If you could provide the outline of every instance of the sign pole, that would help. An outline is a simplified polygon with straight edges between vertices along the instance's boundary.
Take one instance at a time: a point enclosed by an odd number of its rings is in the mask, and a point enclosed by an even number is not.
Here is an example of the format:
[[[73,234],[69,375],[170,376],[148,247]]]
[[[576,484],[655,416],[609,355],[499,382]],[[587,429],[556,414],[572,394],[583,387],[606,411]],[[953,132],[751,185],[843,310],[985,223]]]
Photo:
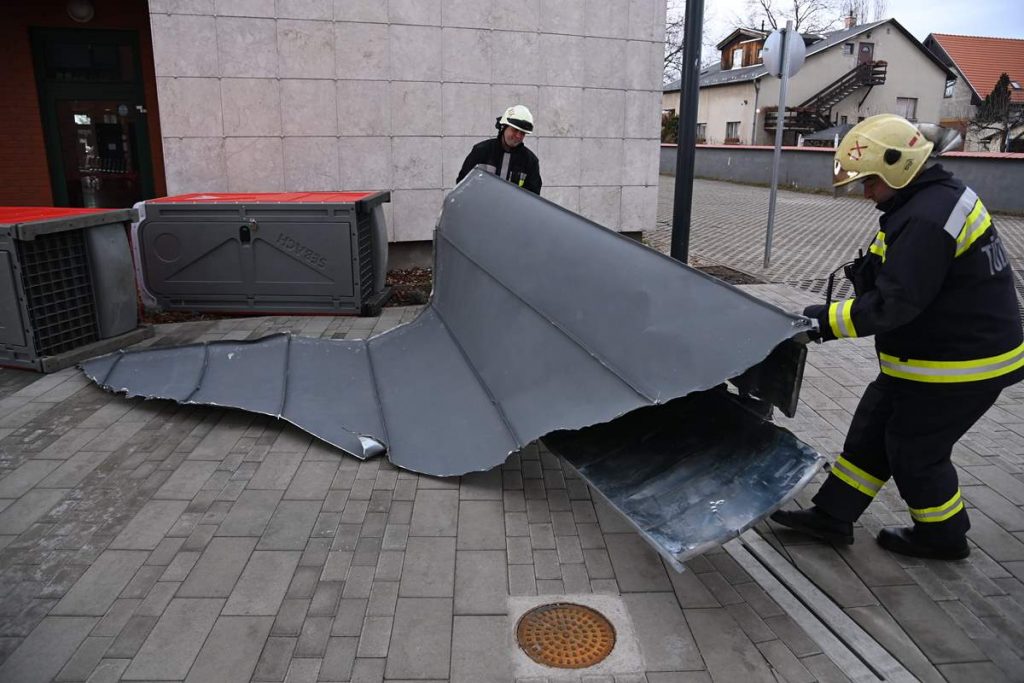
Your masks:
[[[787,21],[786,28],[782,31],[781,52],[781,66],[779,98],[771,174],[770,195],[763,268],[767,270],[770,264],[773,231],[777,194],[778,179],[786,109],[786,99],[789,76],[789,41],[794,38],[793,21]]]

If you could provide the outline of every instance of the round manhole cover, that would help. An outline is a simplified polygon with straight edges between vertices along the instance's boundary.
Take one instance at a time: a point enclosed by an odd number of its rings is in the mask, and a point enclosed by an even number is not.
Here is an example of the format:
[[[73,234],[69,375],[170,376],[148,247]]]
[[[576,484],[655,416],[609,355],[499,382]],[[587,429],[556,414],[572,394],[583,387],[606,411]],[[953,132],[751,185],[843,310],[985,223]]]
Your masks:
[[[516,628],[517,641],[522,650],[534,661],[550,667],[576,669],[593,666],[605,659],[615,647],[616,635],[613,626],[605,617],[595,610],[585,606],[569,603],[554,603],[537,607],[524,614]]]

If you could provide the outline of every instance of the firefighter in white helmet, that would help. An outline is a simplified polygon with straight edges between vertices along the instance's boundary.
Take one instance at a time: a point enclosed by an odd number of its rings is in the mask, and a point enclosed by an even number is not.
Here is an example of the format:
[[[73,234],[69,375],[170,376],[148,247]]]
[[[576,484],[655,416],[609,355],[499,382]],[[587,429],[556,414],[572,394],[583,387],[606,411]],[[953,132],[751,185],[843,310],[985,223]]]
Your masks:
[[[462,180],[475,166],[482,165],[500,177],[536,194],[540,194],[542,183],[537,156],[523,144],[526,135],[534,131],[533,115],[525,105],[515,105],[510,107],[496,120],[497,136],[483,141],[475,145],[465,160],[458,175],[457,182]]]
[[[927,163],[937,141],[941,151],[960,139],[934,126],[916,126],[900,116],[886,114],[869,117],[852,128],[834,153],[834,186],[863,181],[864,196],[874,201],[881,213],[880,228],[865,254],[845,269],[854,286],[855,298],[806,308],[803,314],[818,321],[822,340],[873,335],[881,373],[868,386],[857,407],[840,454],[808,510],[776,512],[774,521],[832,543],[853,543],[853,524],[891,477],[909,509],[912,526],[882,529],[876,540],[887,550],[907,555],[948,560],[960,559],[970,554],[966,534],[970,526],[951,456],[954,444],[992,406],[1002,390],[1024,376],[1024,340],[1011,269],[992,218],[976,194],[939,165]]]

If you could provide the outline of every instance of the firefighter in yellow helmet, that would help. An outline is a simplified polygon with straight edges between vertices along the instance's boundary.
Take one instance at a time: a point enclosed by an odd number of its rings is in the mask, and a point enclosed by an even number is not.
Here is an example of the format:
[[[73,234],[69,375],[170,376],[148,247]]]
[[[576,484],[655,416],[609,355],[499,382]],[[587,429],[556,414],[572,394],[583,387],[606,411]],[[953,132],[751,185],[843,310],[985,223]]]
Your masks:
[[[483,141],[475,145],[465,159],[457,178],[457,182],[461,181],[476,165],[482,165],[500,177],[536,194],[540,194],[542,183],[537,156],[523,144],[526,135],[534,131],[534,121],[531,111],[524,105],[515,105],[510,107],[496,120],[497,136]]]
[[[803,314],[818,321],[822,340],[873,335],[881,373],[868,385],[855,412],[843,448],[809,510],[776,512],[772,518],[778,523],[834,543],[853,543],[853,524],[891,477],[908,507],[913,526],[882,529],[876,540],[886,549],[901,554],[947,560],[962,559],[970,553],[966,535],[970,525],[951,458],[954,443],[993,405],[1002,390],[1024,376],[1024,337],[1008,259],[991,216],[976,194],[939,165],[927,163],[935,145],[937,127],[916,126],[899,116],[885,114],[868,118],[851,129],[834,154],[834,186],[862,181],[864,193],[882,212],[879,229],[866,254],[846,268],[855,290],[855,298],[806,308]]]

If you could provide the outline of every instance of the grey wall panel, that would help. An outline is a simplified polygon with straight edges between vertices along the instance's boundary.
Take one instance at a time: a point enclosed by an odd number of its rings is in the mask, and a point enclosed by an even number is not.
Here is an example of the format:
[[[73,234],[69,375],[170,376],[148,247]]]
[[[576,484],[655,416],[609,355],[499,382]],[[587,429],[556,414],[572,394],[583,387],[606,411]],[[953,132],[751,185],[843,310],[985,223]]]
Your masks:
[[[627,518],[678,569],[683,559],[739,533],[796,493],[815,473],[822,458],[787,432],[763,420],[720,385],[756,365],[757,383],[789,380],[785,398],[795,401],[805,355],[785,353],[794,362],[780,362],[774,349],[799,345],[811,321],[785,312],[485,173],[471,173],[448,197],[436,231],[435,288],[430,303],[414,321],[362,342],[275,335],[251,342],[224,341],[166,349],[150,349],[98,358],[82,364],[87,376],[106,387],[130,394],[228,406],[281,417],[362,459],[385,451],[398,467],[433,475],[456,475],[495,467],[524,445],[542,436]]]
[[[243,408],[266,415],[280,416],[284,405],[286,381],[288,377],[290,336],[282,334],[264,338],[256,342],[241,342],[207,345],[204,373],[199,387],[189,399],[192,403]]]
[[[395,464],[410,470],[437,475],[450,475],[489,469],[502,462],[528,441],[517,441],[488,387],[484,386],[432,308],[428,308],[414,321],[370,341],[371,359],[385,422],[390,458]]]
[[[181,402],[187,401],[195,391],[204,373],[207,349],[206,345],[198,344],[189,346],[155,349],[115,354],[88,361],[83,367],[90,378],[111,390],[125,393],[129,396],[172,399]]]
[[[284,417],[301,428],[361,458],[379,454],[380,450],[360,441],[360,435],[381,443],[385,441],[379,401],[369,362],[368,347],[365,340],[327,340],[293,337],[288,365],[288,385]]]
[[[434,301],[443,309],[445,322],[486,385],[501,399],[501,406],[509,421],[528,440],[570,424],[583,425],[613,418],[634,408],[643,397],[625,380],[608,367],[595,363],[591,352],[577,340],[560,329],[559,325],[523,302],[516,294],[473,264],[455,248],[447,245],[439,250]],[[552,405],[560,406],[558,411],[550,411]]]
[[[491,276],[515,292],[522,301],[559,325],[573,338],[581,340],[599,362],[612,368],[652,401],[658,402],[717,384],[759,362],[779,341],[793,336],[802,319],[764,303],[619,234],[603,228],[546,201],[522,202],[514,187],[506,183],[483,182],[458,186],[446,201],[438,231]],[[480,180],[486,181],[486,174],[475,172]]]
[[[435,291],[430,304],[415,321],[364,342],[274,337],[255,342],[225,342],[124,354],[112,370],[104,359],[83,364],[88,375],[108,387],[133,394],[236,407],[281,417],[362,458],[385,448],[395,465],[428,474],[450,475],[491,468],[526,443],[557,429],[575,429],[609,420],[642,406],[660,403],[720,384],[761,362],[780,342],[801,335],[810,321],[778,309],[486,173],[473,172],[449,195],[437,227]]]

